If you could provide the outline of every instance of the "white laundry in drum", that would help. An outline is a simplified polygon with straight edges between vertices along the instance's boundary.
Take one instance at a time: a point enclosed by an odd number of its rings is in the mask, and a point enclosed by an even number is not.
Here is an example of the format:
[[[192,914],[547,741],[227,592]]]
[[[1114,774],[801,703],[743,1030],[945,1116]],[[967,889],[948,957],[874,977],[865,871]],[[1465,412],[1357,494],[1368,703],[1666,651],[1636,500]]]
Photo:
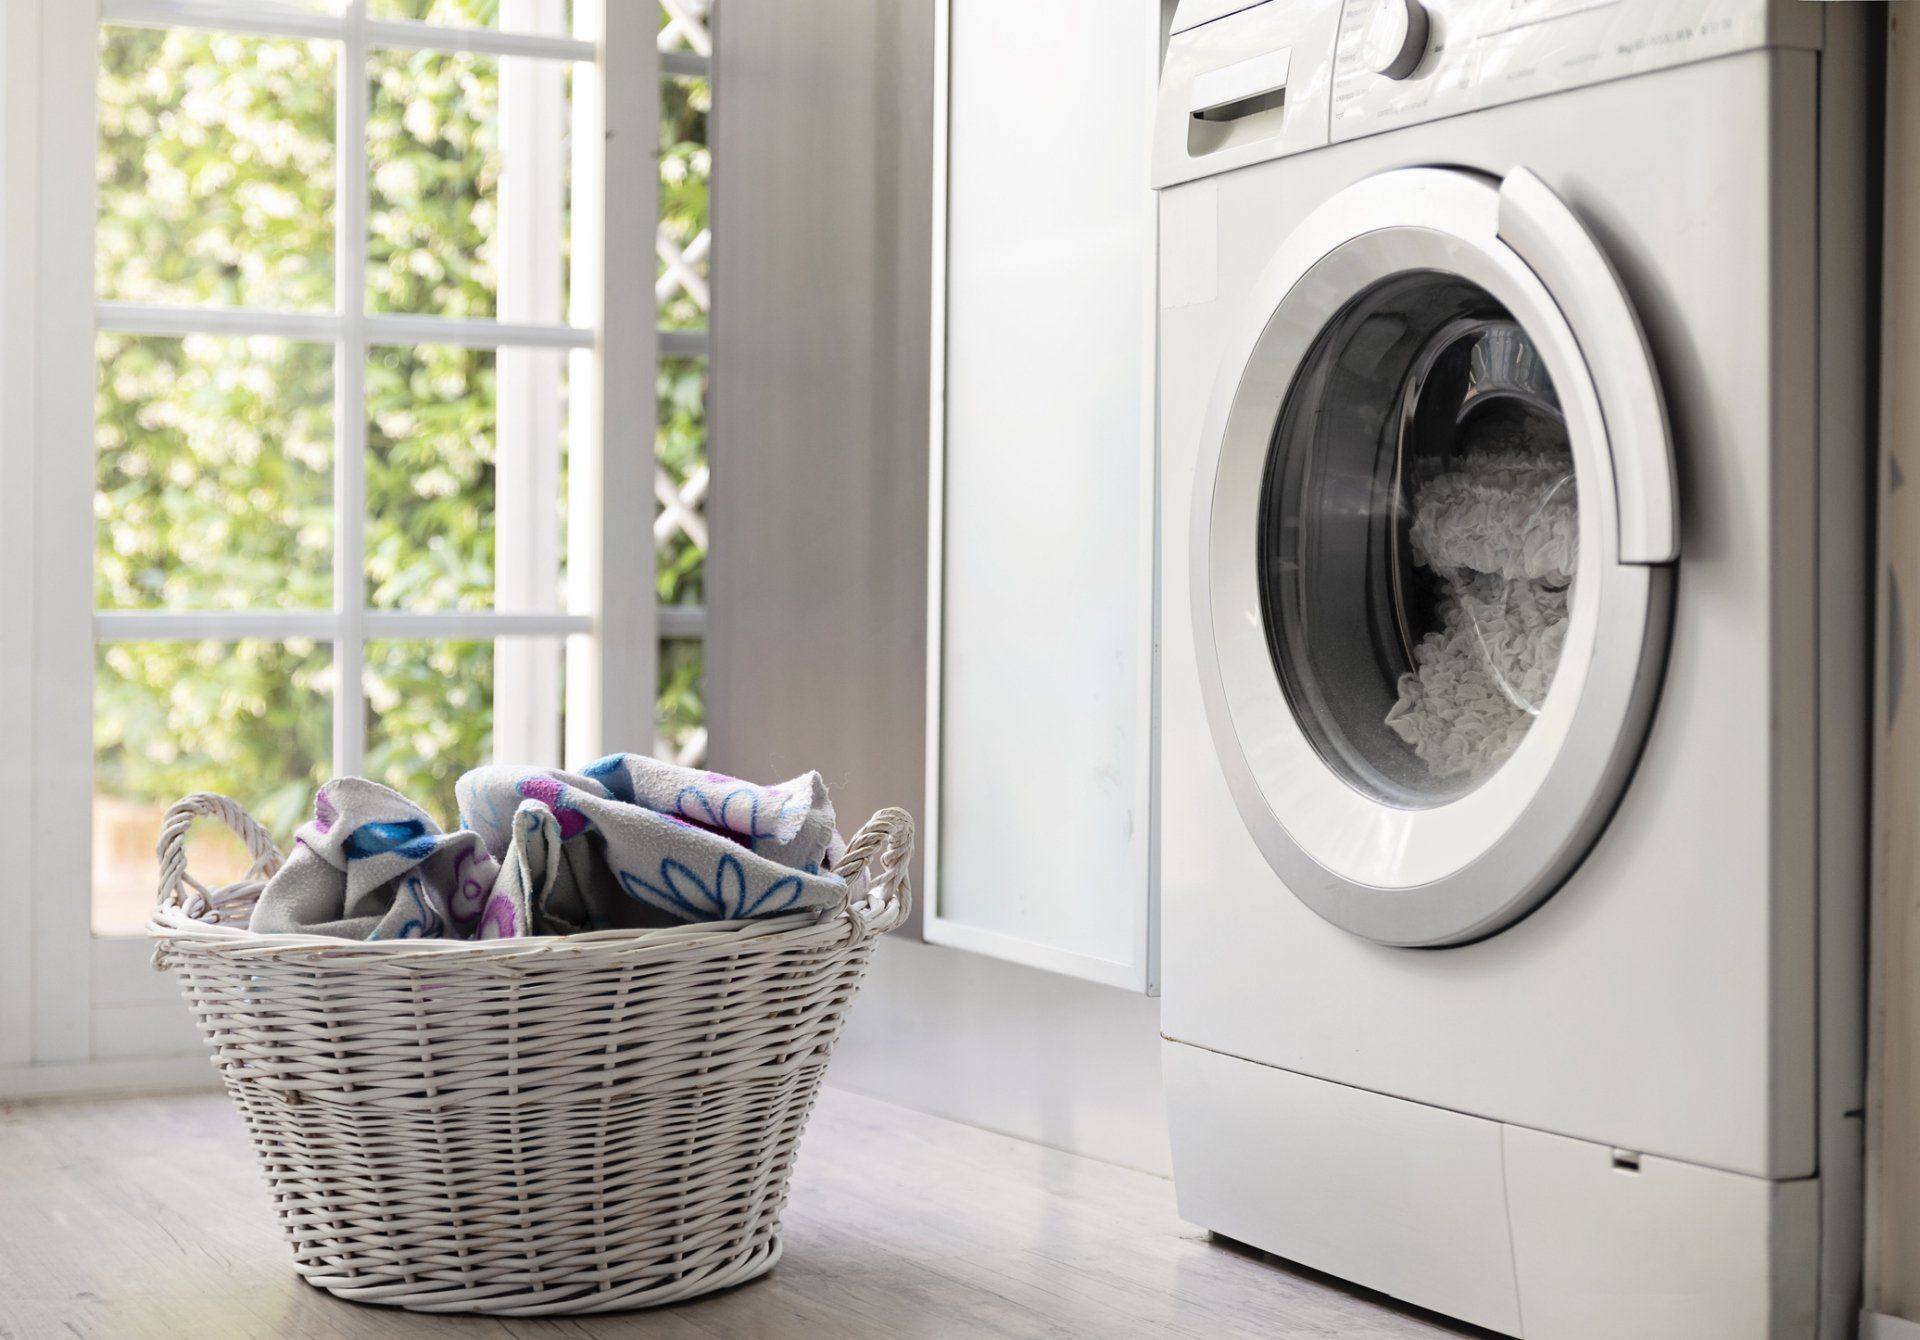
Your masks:
[[[1490,442],[1415,486],[1409,541],[1415,566],[1434,580],[1433,609],[1439,624],[1413,647],[1414,670],[1402,676],[1386,722],[1437,778],[1486,776],[1510,756],[1541,709],[1563,646],[1578,545],[1577,502],[1572,461],[1561,439],[1520,429],[1504,441]]]

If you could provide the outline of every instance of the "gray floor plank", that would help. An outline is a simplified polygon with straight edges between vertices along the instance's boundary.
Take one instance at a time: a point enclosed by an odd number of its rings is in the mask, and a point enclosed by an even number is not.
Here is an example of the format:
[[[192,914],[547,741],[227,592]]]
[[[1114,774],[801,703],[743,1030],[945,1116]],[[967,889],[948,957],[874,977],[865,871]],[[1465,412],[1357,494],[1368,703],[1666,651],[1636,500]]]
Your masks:
[[[788,1336],[889,1337],[1266,1336],[1390,1340],[1473,1334],[1219,1242],[1178,1219],[1166,1181],[936,1119],[844,1092],[828,1091],[809,1129],[786,1218],[786,1256],[772,1276],[722,1295],[663,1310],[563,1322],[424,1317],[343,1303],[302,1284],[288,1267],[237,1117],[219,1095],[0,1106],[0,1340],[69,1336],[95,1340],[309,1340],[458,1336],[465,1340],[591,1340],[619,1335],[681,1340],[744,1340]]]

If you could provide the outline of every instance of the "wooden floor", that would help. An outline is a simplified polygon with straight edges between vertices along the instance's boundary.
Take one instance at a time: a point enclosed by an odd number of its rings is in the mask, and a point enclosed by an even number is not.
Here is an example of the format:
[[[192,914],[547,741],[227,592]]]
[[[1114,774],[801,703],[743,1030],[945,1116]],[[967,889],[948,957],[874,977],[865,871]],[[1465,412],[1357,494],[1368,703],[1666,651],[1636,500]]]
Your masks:
[[[684,1340],[742,1337],[1195,1336],[1245,1335],[1373,1340],[1473,1334],[1214,1240],[1177,1218],[1168,1182],[839,1092],[826,1093],[809,1129],[785,1222],[786,1256],[770,1276],[717,1296],[663,1310],[568,1322],[425,1317],[340,1302],[298,1281],[278,1239],[237,1118],[220,1095],[0,1106],[0,1338],[223,1339],[230,1337],[459,1337],[464,1340],[653,1336]]]

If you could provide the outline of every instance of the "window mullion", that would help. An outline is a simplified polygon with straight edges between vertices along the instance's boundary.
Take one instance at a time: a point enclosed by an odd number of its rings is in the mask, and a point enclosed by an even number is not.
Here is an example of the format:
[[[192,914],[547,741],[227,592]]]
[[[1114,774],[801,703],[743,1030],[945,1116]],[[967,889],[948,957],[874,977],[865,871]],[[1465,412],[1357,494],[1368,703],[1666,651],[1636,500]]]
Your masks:
[[[502,12],[498,27],[483,27],[400,19],[367,20],[365,29],[371,44],[387,48],[473,53],[492,56],[561,62],[593,60],[596,53],[592,43],[571,37],[565,31],[564,14],[559,22],[526,21]]]
[[[366,419],[365,374],[368,351],[365,312],[366,245],[369,226],[367,180],[368,51],[364,0],[348,0],[342,15],[343,46],[337,82],[336,303],[341,319],[341,339],[336,346],[334,506],[335,512],[334,597],[338,633],[333,647],[336,682],[333,709],[333,772],[343,775],[362,771],[366,747],[363,671],[365,652]]]
[[[297,341],[335,342],[344,338],[339,312],[306,312],[237,307],[198,306],[107,300],[95,303],[99,330],[170,338],[198,334],[248,336],[261,335]],[[590,348],[593,333],[555,321],[543,323],[485,320],[397,313],[363,314],[360,332],[373,344],[445,344],[478,349],[517,347],[545,349]]]
[[[282,640],[297,638],[328,641],[338,636],[338,614],[326,609],[167,609],[102,610],[93,615],[93,640],[98,643],[134,642]],[[368,638],[463,640],[532,637],[552,638],[592,633],[594,624],[590,617],[562,612],[500,612],[492,610],[369,610],[363,614],[363,633]]]
[[[498,62],[502,171],[498,189],[499,314],[507,321],[559,325],[565,320],[562,284],[565,120],[567,103],[563,69],[551,62],[506,58]],[[564,363],[558,350],[501,349],[496,360],[495,609],[533,612],[558,612],[561,382]],[[558,761],[562,656],[556,641],[516,639],[494,645],[493,747],[496,759],[538,762]],[[558,34],[566,30],[562,0],[501,0],[500,21],[517,29]]]
[[[657,671],[655,556],[652,537],[656,343],[652,251],[614,231],[657,218],[658,77],[657,8],[621,0],[576,0],[577,35],[596,43],[601,60],[576,71],[573,184],[574,226],[570,304],[573,323],[597,331],[597,346],[574,354],[570,379],[568,608],[595,617],[597,637],[567,658],[567,755],[578,760],[616,749],[647,750],[653,744]]]
[[[99,13],[102,23],[159,28],[200,28],[261,35],[325,39],[340,36],[340,20],[326,13],[270,0],[102,0]]]

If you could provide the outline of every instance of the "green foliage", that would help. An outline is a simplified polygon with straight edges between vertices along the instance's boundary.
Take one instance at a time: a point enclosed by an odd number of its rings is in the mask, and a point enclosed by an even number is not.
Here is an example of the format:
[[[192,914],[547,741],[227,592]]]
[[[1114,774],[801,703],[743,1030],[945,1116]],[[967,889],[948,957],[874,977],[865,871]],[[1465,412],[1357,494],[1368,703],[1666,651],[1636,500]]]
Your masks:
[[[98,338],[95,601],[102,609],[324,607],[331,603],[333,404],[332,347],[261,338],[194,336],[182,339],[104,334]]]
[[[706,428],[704,412],[707,388],[706,361],[692,358],[668,358],[661,360],[657,376],[656,457],[678,487],[706,463]],[[684,533],[676,532],[661,555],[657,572],[658,598],[662,604],[700,604],[703,598],[703,554]]]
[[[663,81],[660,156],[662,231],[683,251],[709,224],[710,153],[707,147],[707,120],[712,101],[709,81],[677,76]],[[660,363],[657,388],[658,421],[656,449],[659,460],[678,486],[706,462],[706,366],[703,359],[667,358]],[[695,645],[682,652],[662,651],[662,722],[668,738],[680,743],[692,728],[674,723],[701,720],[698,696],[699,648]],[[685,535],[675,534],[661,556],[657,579],[662,604],[698,604],[703,600],[702,554]],[[660,321],[663,328],[700,328],[706,324],[706,314],[688,293],[678,292],[661,305]],[[695,268],[705,275],[705,263]]]
[[[660,183],[661,231],[683,251],[708,224],[711,161],[707,135],[707,120],[711,105],[711,86],[707,79],[677,76],[661,81]],[[706,325],[706,315],[692,297],[680,291],[661,304],[660,323],[663,328],[697,328]],[[707,268],[703,262],[697,269],[704,274]]]
[[[280,642],[253,641],[107,644],[96,656],[96,787],[104,794],[161,804],[195,788],[221,790],[240,798],[284,846],[294,827],[307,816],[313,788],[326,778],[331,747],[331,660],[328,649],[301,638]]]
[[[370,211],[367,259],[367,299],[370,310],[484,319],[495,315],[499,179],[501,172],[498,61],[472,54],[377,49],[370,54],[367,129]]]
[[[101,41],[97,288],[104,298],[326,310],[334,306],[336,97],[342,83],[368,91],[368,310],[488,318],[497,310],[498,60],[475,55],[376,49],[365,72],[340,72],[332,43],[109,27]],[[96,599],[101,608],[325,608],[332,603],[333,350],[328,346],[232,337],[169,339],[106,335],[99,340]],[[102,792],[149,803],[208,786],[243,798],[285,839],[330,768],[332,649],[324,644],[252,642],[106,645],[97,672],[97,774]],[[493,602],[496,355],[490,351],[425,346],[373,349],[366,368],[366,599],[377,609],[482,609]],[[493,650],[487,642],[384,642],[366,647],[367,773],[423,800],[451,823],[451,777],[490,753]],[[662,207],[666,230],[684,246],[707,224],[706,82],[674,79],[663,84]],[[671,359],[660,368],[659,454],[677,482],[704,463],[704,361]],[[661,717],[669,738],[683,738],[700,724],[698,644],[663,647]],[[373,0],[376,16],[492,26],[498,0]],[[663,556],[659,582],[663,601],[699,600],[701,555],[682,537]],[[683,294],[662,314],[663,324],[704,325],[705,315]]]
[[[693,640],[671,640],[660,643],[658,712],[662,736],[679,746],[701,728],[705,721],[701,684],[704,644]]]
[[[492,606],[494,577],[494,518],[495,352],[432,345],[410,348],[375,348],[369,361],[366,384],[369,407],[367,484],[369,501],[367,595],[373,607],[416,610],[485,609]]]
[[[240,304],[266,307],[327,308],[333,304],[334,121],[337,74],[335,49],[330,43],[200,32],[110,28],[103,30],[99,107],[97,290],[102,297],[156,302]]]
[[[367,644],[365,677],[369,720],[364,774],[404,793],[449,827],[456,822],[458,809],[453,787],[458,776],[483,758],[491,743],[493,685],[493,645],[480,641],[438,642],[382,640]]]

